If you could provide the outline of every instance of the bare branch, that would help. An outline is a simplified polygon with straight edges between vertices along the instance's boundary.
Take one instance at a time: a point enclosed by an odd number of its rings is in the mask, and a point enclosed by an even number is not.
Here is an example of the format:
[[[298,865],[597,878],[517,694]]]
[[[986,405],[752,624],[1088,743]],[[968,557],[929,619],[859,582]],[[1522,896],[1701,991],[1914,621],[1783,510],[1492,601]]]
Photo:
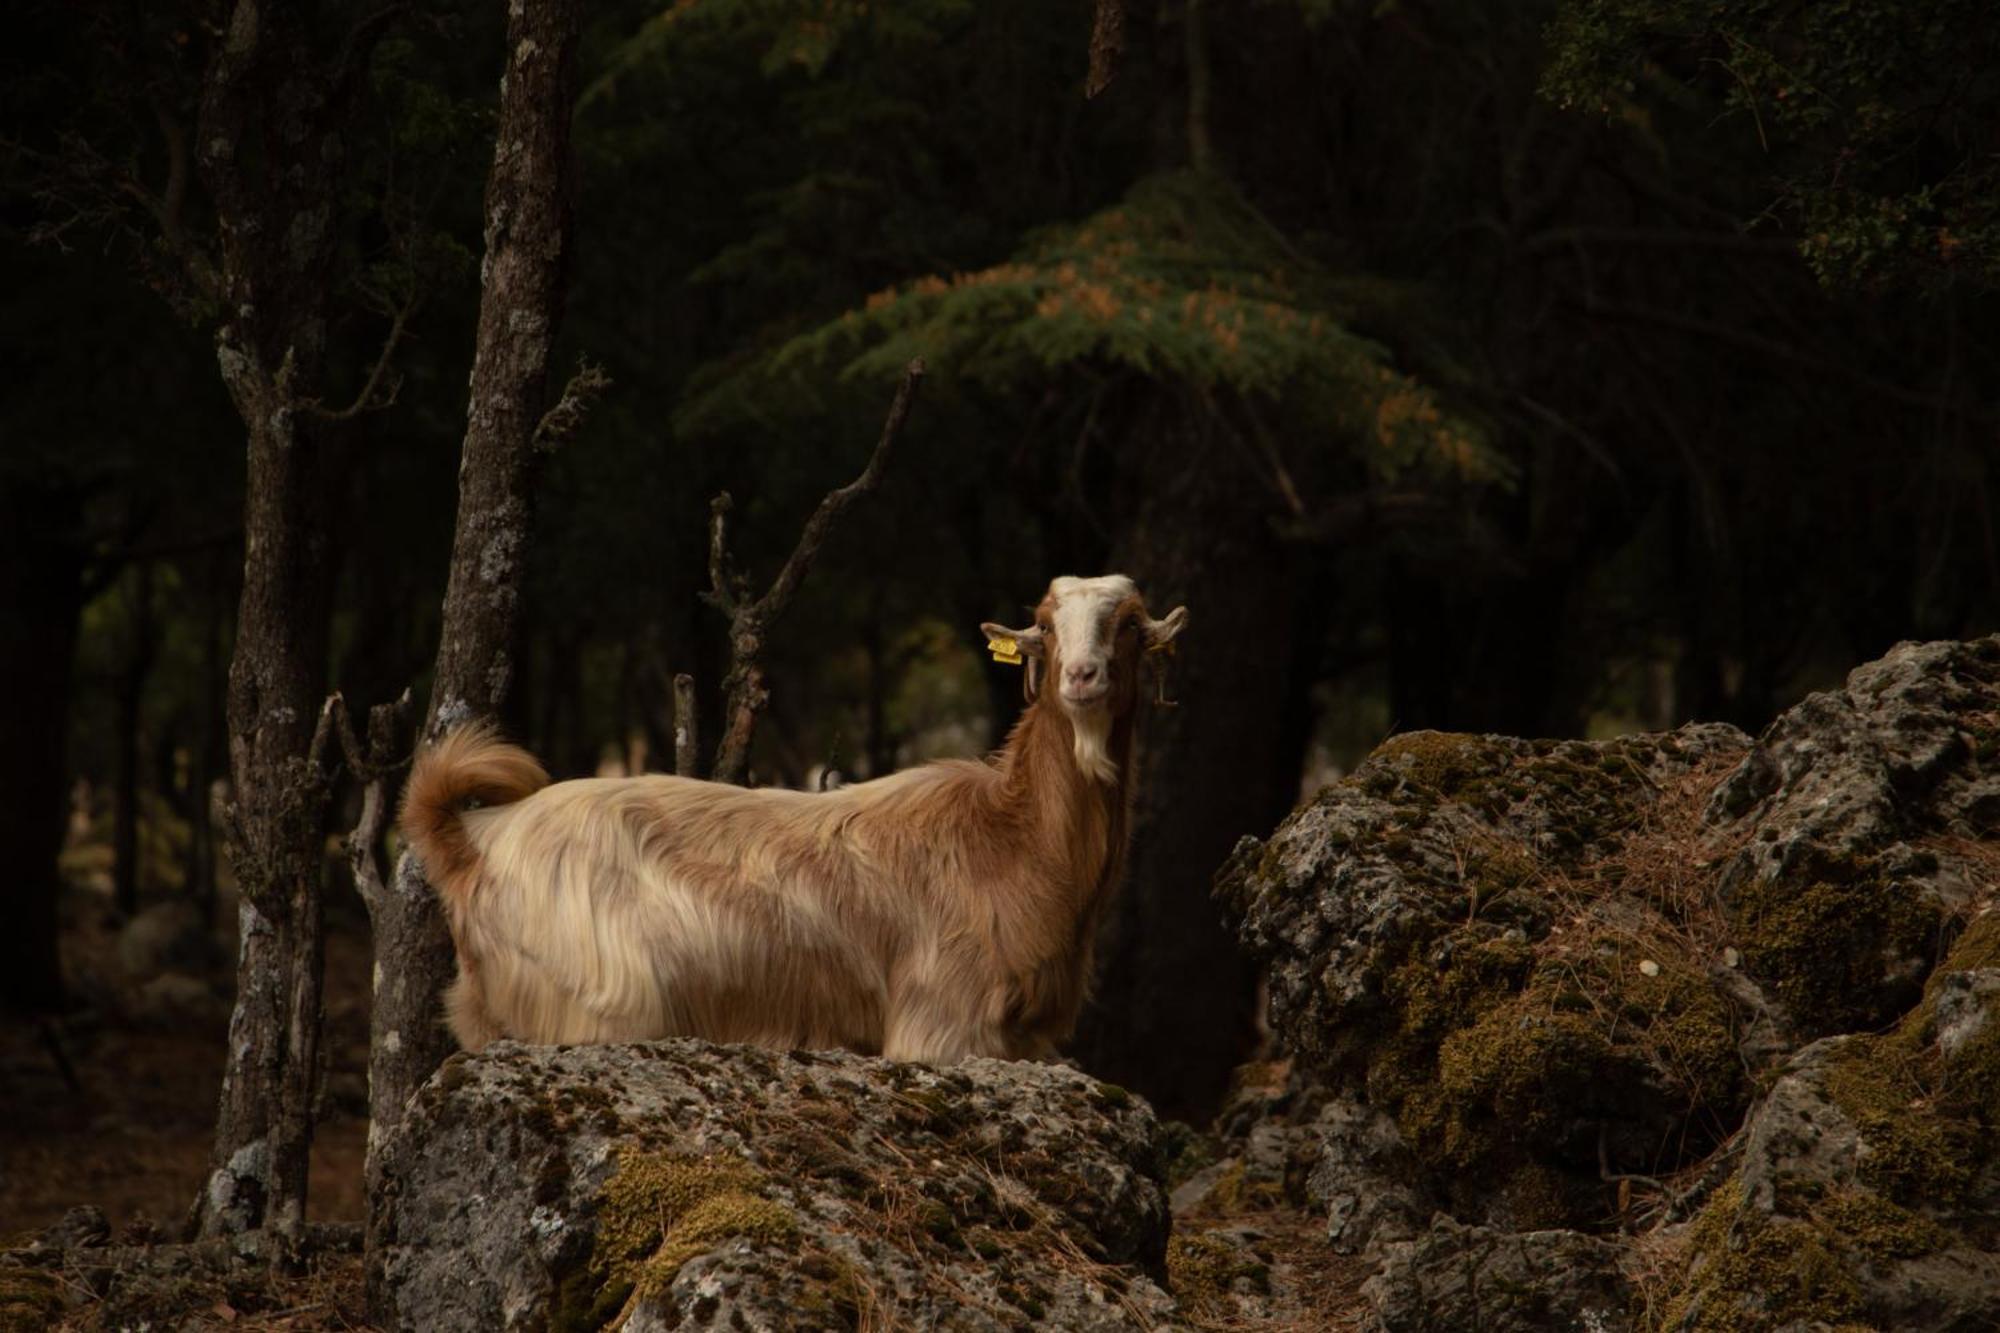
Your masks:
[[[343,844],[356,888],[371,913],[378,911],[386,892],[381,846],[393,806],[389,777],[400,765],[397,756],[404,748],[398,742],[408,723],[413,701],[411,691],[407,687],[395,702],[376,706],[370,710],[365,752],[350,727],[342,726],[343,747],[347,750],[349,765],[363,784],[361,809],[354,828],[348,833]]]
[[[926,368],[921,357],[908,363],[879,438],[866,466],[854,481],[827,494],[805,524],[795,548],[764,595],[746,603],[743,589],[729,577],[725,518],[732,504],[726,491],[711,504],[710,587],[705,599],[729,615],[732,664],[723,684],[727,699],[725,728],[712,775],[715,781],[740,782],[747,769],[748,753],[757,718],[770,701],[761,665],[767,634],[784,613],[805,578],[835,520],[856,500],[874,491],[893,451]]]
[[[541,418],[533,434],[532,448],[542,454],[552,453],[574,436],[596,401],[614,383],[602,367],[591,363],[585,358],[579,357],[578,368],[566,384],[558,401]]]
[[[333,67],[331,82],[337,97],[342,100],[351,95],[366,70],[374,49],[396,19],[410,7],[404,0],[394,0],[361,17],[349,31]]]
[[[726,517],[733,506],[732,498],[726,490],[711,500],[709,556],[710,589],[702,595],[713,607],[734,618],[738,611],[738,604],[728,566]]]
[[[688,673],[678,673],[673,678],[673,703],[675,758],[675,774],[684,777],[698,777],[699,752],[698,725],[694,677]]]
[[[344,699],[337,691],[328,696],[323,704],[309,744],[307,756],[308,770],[315,778],[323,774],[328,745],[337,734],[348,731]]]
[[[850,483],[827,494],[804,527],[799,542],[772,585],[755,607],[766,629],[776,622],[784,613],[812,563],[835,519],[854,501],[875,491],[906,419],[916,391],[927,370],[922,358],[913,359],[907,366],[876,447],[861,475]]]
[[[302,409],[322,419],[335,422],[350,420],[364,413],[387,408],[397,401],[402,381],[400,375],[392,370],[392,362],[406,331],[407,323],[418,302],[413,296],[395,309],[390,330],[365,384],[353,402],[341,410],[327,409],[315,399],[302,404]]]
[[[1115,79],[1122,56],[1125,42],[1126,0],[1096,0],[1092,31],[1089,47],[1089,69],[1084,90],[1086,98],[1095,98],[1107,89]]]
[[[758,661],[749,660],[731,673],[739,682],[730,692],[728,715],[712,778],[720,782],[741,783],[747,768],[749,750],[758,718],[769,702],[769,692],[764,683],[763,669]]]

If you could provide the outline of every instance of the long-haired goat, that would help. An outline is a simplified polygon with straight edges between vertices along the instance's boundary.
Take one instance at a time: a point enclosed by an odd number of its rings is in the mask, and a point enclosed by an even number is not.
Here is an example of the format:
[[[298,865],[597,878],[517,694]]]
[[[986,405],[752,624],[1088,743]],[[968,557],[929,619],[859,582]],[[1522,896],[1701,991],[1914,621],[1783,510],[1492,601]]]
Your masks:
[[[986,762],[940,761],[827,793],[748,789],[663,775],[552,784],[534,758],[479,726],[457,729],[417,760],[400,821],[441,892],[457,951],[460,975],[447,1000],[452,1030],[470,1050],[503,1035],[533,1042],[625,1041],[677,1035],[787,1047],[841,1047],[898,1058],[948,1061],[971,1055],[1042,1056],[1069,1034],[1088,988],[1094,932],[1123,871],[1132,796],[1134,721],[1145,654],[1167,648],[1186,622],[1185,607],[1154,620],[1129,577],[1056,578],[1027,629],[982,626],[1002,654],[1009,639],[1028,664],[1031,701],[1002,750]]]

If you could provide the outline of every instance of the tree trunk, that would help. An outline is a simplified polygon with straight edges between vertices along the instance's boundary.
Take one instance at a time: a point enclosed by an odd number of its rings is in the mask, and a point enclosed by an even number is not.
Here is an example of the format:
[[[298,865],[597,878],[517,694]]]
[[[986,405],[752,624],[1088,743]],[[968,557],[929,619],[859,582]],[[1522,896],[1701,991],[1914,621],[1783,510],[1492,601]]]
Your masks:
[[[7,744],[0,746],[0,869],[15,887],[7,899],[8,928],[0,933],[0,1005],[19,1013],[46,1014],[60,1010],[64,996],[60,959],[58,902],[62,883],[57,863],[64,839],[69,797],[66,748],[74,649],[83,600],[84,553],[74,534],[81,521],[75,494],[12,477],[0,489],[0,633],[7,645],[32,645],[32,651],[0,650],[0,698],[12,701]]]
[[[307,407],[321,387],[343,150],[333,84],[313,58],[310,7],[237,0],[205,80],[197,137],[201,174],[214,202],[221,243],[220,287],[225,320],[215,334],[222,377],[248,430],[244,571],[228,685],[227,712],[239,905],[239,975],[210,1174],[190,1223],[204,1237],[268,1227],[282,1258],[295,1257],[302,1241],[314,1087],[318,1071],[322,969],[322,852],[325,787],[311,748],[325,688],[328,615],[324,494],[319,443]]]
[[[151,673],[159,638],[154,610],[154,579],[151,565],[143,563],[132,574],[136,584],[128,610],[126,656],[118,675],[114,712],[115,741],[118,754],[113,819],[114,899],[120,912],[129,918],[137,913],[139,880],[139,785],[141,714],[146,683]]]
[[[509,8],[507,55],[493,165],[487,182],[482,295],[460,475],[460,498],[432,695],[421,739],[428,741],[469,720],[498,717],[515,677],[521,642],[521,587],[532,522],[532,491],[550,353],[562,311],[571,222],[570,123],[580,4],[575,0],[516,0]],[[441,994],[453,974],[453,950],[442,915],[417,859],[406,851],[386,885],[368,900],[375,941],[375,989],[371,1023],[370,1087],[371,1119],[366,1173],[370,1202],[380,1197],[379,1145],[400,1120],[408,1099],[452,1049],[443,1021]]]
[[[1144,1093],[1163,1114],[1202,1121],[1215,1111],[1234,1066],[1249,1056],[1254,1038],[1254,980],[1210,896],[1212,878],[1242,835],[1265,835],[1295,803],[1308,727],[1306,660],[1318,639],[1308,611],[1301,557],[1273,537],[1260,517],[1268,507],[1246,475],[1192,444],[1161,444],[1146,454],[1150,490],[1113,555],[1113,567],[1134,577],[1156,614],[1184,602],[1191,616],[1167,675],[1178,708],[1151,707],[1141,742],[1141,770],[1127,880],[1100,933],[1095,993],[1076,1051],[1091,1072]]]

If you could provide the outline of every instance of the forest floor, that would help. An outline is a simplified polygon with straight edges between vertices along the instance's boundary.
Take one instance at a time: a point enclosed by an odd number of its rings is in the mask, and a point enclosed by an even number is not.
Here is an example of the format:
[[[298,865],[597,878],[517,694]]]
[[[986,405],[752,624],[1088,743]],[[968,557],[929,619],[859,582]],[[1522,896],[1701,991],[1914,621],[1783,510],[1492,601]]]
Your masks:
[[[180,941],[172,969],[150,977],[132,975],[119,948],[125,923],[99,885],[83,884],[67,889],[62,907],[64,971],[73,1007],[52,1029],[16,1022],[0,1025],[0,1239],[45,1230],[81,1204],[102,1209],[114,1247],[177,1240],[207,1171],[219,1095],[236,949],[234,900],[225,888],[207,940]],[[325,1004],[327,1065],[321,1113],[311,1159],[309,1220],[358,1225],[363,1219],[362,1173],[367,1123],[366,1078],[370,952],[365,917],[357,900],[329,902]],[[331,1255],[308,1274],[248,1291],[224,1282],[183,1284],[178,1300],[199,1300],[194,1327],[344,1329],[362,1326],[359,1254]]]
[[[217,1110],[235,955],[234,901],[218,905],[212,961],[193,977],[207,988],[208,1002],[180,994],[165,1000],[125,973],[118,954],[120,921],[109,901],[87,888],[68,893],[62,943],[66,978],[78,1007],[54,1034],[77,1079],[69,1084],[42,1030],[18,1022],[0,1028],[0,1175],[0,1215],[9,1231],[51,1226],[70,1207],[88,1203],[102,1208],[114,1231],[142,1234],[150,1227],[169,1237],[178,1230],[205,1176]],[[362,1221],[362,1164],[365,1144],[369,950],[365,919],[357,902],[329,910],[326,981],[326,1085],[311,1165],[309,1216],[313,1221]]]

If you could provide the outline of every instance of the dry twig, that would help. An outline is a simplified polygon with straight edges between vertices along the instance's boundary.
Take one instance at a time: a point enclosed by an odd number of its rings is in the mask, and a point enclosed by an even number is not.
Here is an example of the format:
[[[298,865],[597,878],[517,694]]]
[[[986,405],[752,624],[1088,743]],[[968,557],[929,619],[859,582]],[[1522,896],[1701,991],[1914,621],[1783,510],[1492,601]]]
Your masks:
[[[855,501],[876,490],[926,369],[921,357],[908,364],[876,446],[864,470],[853,482],[828,493],[808,520],[794,549],[765,594],[751,601],[747,596],[747,582],[729,567],[726,522],[733,503],[726,491],[712,501],[709,556],[710,587],[703,599],[729,617],[732,665],[724,681],[726,704],[724,731],[711,777],[716,781],[742,783],[757,719],[769,702],[762,661],[768,634],[787,609],[837,518]]]

